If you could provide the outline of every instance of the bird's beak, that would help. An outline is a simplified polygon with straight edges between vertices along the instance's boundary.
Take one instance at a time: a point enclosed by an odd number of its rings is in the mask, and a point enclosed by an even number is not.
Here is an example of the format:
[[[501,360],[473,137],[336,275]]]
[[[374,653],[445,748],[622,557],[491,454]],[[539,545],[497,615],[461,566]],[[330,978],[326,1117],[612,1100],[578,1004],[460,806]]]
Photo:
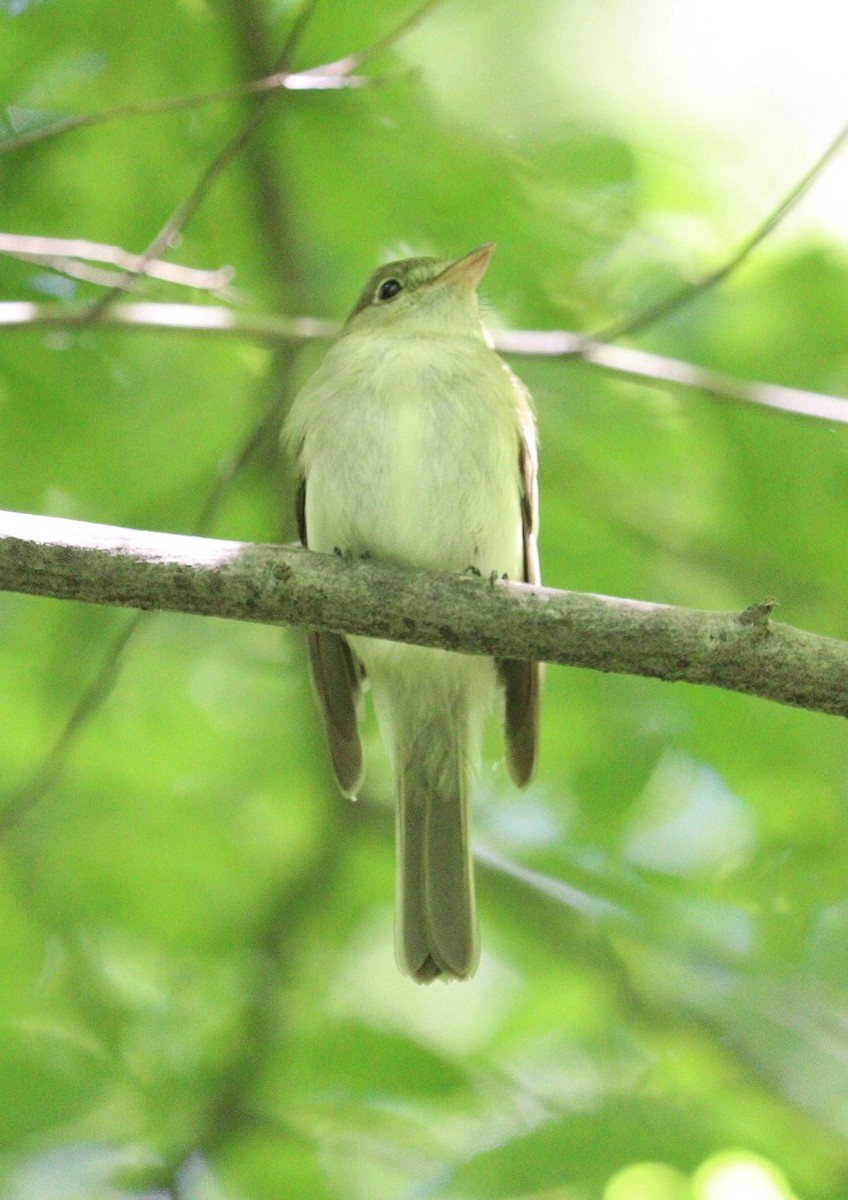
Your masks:
[[[433,283],[455,285],[472,291],[477,288],[487,269],[492,255],[497,245],[493,242],[487,242],[475,249],[465,256],[452,263],[437,276]]]

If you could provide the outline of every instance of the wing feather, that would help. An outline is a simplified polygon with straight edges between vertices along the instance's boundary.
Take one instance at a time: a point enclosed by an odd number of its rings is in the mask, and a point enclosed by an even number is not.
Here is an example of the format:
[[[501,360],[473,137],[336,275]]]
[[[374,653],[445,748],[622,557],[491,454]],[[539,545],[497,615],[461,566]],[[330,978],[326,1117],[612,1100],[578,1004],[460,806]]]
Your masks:
[[[357,710],[363,671],[345,639],[339,635],[327,632],[309,631],[307,636],[313,686],[324,726],[334,772],[342,793],[354,799],[363,777],[363,763]],[[308,546],[306,522],[306,479],[302,478],[298,486],[295,509],[299,535],[303,546]]]
[[[501,659],[497,664],[500,678],[505,688],[505,738],[508,764],[511,776],[518,786],[525,786],[531,779],[535,769],[538,751],[541,675],[540,663]],[[541,581],[537,539],[538,527],[537,461],[535,430],[531,411],[528,403],[522,406],[522,424],[519,451],[519,477],[522,489],[521,504],[524,557],[524,581],[535,585]]]

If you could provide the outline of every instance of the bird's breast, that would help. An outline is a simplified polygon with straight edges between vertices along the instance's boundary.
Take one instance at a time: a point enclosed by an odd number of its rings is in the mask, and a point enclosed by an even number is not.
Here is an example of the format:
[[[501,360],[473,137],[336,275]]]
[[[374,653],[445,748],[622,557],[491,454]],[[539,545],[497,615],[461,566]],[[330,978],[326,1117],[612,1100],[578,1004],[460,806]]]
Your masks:
[[[475,566],[483,575],[496,570],[520,578],[522,551],[516,404],[510,380],[498,358],[482,343],[442,347],[436,339],[406,339],[404,345],[349,346],[348,362],[334,366],[333,377],[345,379],[345,389],[331,398],[332,418],[321,422],[321,435],[305,442],[308,540],[313,548],[328,551],[336,548],[429,569],[459,571]]]

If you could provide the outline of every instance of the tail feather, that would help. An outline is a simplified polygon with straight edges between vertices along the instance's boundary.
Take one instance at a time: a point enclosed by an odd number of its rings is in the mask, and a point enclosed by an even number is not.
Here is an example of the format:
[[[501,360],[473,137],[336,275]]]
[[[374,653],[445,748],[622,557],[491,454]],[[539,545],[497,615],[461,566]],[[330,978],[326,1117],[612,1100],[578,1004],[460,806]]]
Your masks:
[[[469,803],[470,784],[464,723],[451,713],[431,718],[408,739],[399,731],[397,751],[399,890],[398,955],[400,967],[421,983],[440,977],[465,979],[474,973],[479,957],[470,838]]]

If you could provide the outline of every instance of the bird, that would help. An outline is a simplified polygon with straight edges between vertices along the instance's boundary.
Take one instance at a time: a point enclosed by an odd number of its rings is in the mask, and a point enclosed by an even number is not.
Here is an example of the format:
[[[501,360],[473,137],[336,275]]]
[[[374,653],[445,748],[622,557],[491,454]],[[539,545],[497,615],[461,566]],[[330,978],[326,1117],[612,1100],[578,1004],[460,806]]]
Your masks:
[[[431,257],[408,258],[383,265],[370,276],[334,344],[293,401],[282,435],[297,465],[297,531],[306,548],[431,571],[469,573],[539,584],[536,423],[529,391],[490,345],[481,320],[477,291],[495,248],[491,241],[454,260]],[[342,794],[355,799],[365,775],[359,729],[364,688],[370,687],[380,732],[392,764],[396,794],[397,888],[395,952],[400,969],[418,982],[470,978],[478,966],[479,950],[470,826],[471,791],[480,769],[486,718],[501,686],[507,766],[516,785],[527,785],[537,760],[541,668],[537,663],[464,654],[365,637],[310,630],[307,635],[312,678],[335,776]]]

